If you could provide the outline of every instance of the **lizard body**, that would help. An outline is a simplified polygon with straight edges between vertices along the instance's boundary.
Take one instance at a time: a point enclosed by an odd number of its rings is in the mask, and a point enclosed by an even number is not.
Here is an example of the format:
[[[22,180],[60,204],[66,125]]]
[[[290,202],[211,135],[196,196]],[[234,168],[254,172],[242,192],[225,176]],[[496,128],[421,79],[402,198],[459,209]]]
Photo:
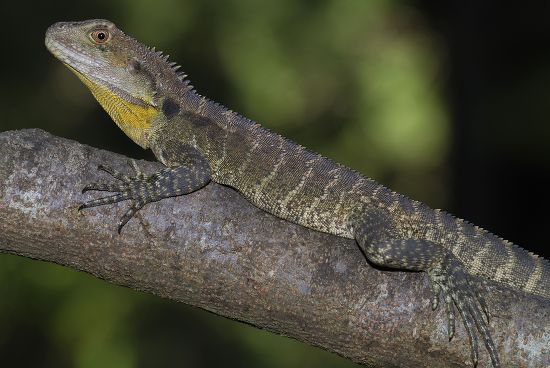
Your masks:
[[[137,170],[135,177],[125,176],[107,167],[101,168],[119,179],[119,183],[92,183],[83,190],[99,190],[113,192],[112,196],[88,201],[82,208],[113,203],[129,199],[134,202],[119,222],[119,231],[130,218],[147,203],[169,197],[185,194],[200,189],[211,180],[234,188],[256,206],[279,217],[315,230],[355,239],[370,261],[379,265],[401,269],[428,272],[434,291],[433,309],[438,306],[439,294],[443,293],[449,321],[449,339],[454,335],[454,306],[458,310],[470,338],[472,359],[475,365],[478,359],[478,333],[488,350],[494,367],[501,366],[489,332],[486,305],[472,284],[473,276],[494,281],[511,288],[550,299],[550,263],[539,257],[474,225],[399,194],[352,170],[293,142],[196,93],[175,64],[168,62],[166,57],[126,35],[107,20],[92,20],[81,22],[57,23],[48,28],[45,46],[83,81],[106,111],[128,136],[143,148],[150,148],[167,169],[147,177]]]

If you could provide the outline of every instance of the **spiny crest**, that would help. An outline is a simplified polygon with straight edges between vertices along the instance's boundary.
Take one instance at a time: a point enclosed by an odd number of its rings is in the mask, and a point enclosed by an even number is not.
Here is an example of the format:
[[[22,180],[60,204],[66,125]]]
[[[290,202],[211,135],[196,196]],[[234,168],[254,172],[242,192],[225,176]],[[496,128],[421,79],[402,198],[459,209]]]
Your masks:
[[[473,227],[480,236],[484,236],[489,238],[504,246],[510,247],[520,253],[517,254],[526,254],[534,259],[540,259],[542,264],[546,267],[550,267],[550,263],[547,259],[532,252],[526,249],[489,231],[466,220],[457,217],[445,211],[439,210],[444,214],[453,218],[456,222],[465,224]]]
[[[191,89],[194,88],[190,85],[190,81],[187,79],[187,74],[186,74],[181,70],[181,66],[175,62],[168,61],[169,59],[169,54],[164,54],[162,51],[158,50],[153,46],[154,47],[149,47],[149,50],[157,55],[162,61],[166,63],[169,68],[174,72],[179,80]]]
[[[246,117],[218,102],[210,99],[202,94],[198,93],[196,89],[192,88],[190,92],[197,96],[206,100],[208,104],[219,110],[222,110],[226,112],[234,115],[238,122],[240,122],[246,125],[255,125],[260,126],[267,131],[271,132],[270,130],[262,126],[256,122]]]

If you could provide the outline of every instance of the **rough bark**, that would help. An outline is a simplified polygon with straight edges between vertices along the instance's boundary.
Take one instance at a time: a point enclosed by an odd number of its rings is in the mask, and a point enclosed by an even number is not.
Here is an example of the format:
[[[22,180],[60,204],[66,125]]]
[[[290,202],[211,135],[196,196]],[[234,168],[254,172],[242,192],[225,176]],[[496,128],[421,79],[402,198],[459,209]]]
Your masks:
[[[457,335],[450,344],[447,340],[446,318],[442,307],[434,313],[430,307],[430,288],[424,274],[382,271],[369,265],[353,241],[315,232],[276,218],[252,206],[232,189],[213,184],[193,194],[148,205],[117,235],[116,223],[128,204],[101,207],[78,212],[77,205],[94,194],[81,195],[80,190],[86,183],[111,178],[95,170],[98,164],[106,163],[122,171],[128,170],[126,157],[53,136],[41,130],[23,130],[0,133],[0,251],[57,263],[87,272],[110,282],[200,307],[218,314],[298,339],[372,367],[470,367],[468,339],[462,326],[457,324]],[[550,367],[550,306],[548,302],[488,285],[489,308],[494,312],[490,327],[504,367]],[[160,168],[158,163],[138,162],[147,172]],[[487,354],[482,346],[480,367],[488,366]]]

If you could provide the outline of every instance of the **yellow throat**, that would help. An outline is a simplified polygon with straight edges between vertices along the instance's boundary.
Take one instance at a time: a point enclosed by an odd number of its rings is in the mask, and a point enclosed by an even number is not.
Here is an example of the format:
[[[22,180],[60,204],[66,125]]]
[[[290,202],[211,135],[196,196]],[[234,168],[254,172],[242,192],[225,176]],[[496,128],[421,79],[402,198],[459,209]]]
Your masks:
[[[106,87],[91,81],[82,74],[73,68],[67,65],[90,90],[95,98],[114,121],[124,132],[128,136],[136,143],[144,148],[148,148],[146,132],[151,128],[151,121],[158,113],[157,109],[152,106],[147,104],[141,105],[137,105],[127,101],[113,93]]]

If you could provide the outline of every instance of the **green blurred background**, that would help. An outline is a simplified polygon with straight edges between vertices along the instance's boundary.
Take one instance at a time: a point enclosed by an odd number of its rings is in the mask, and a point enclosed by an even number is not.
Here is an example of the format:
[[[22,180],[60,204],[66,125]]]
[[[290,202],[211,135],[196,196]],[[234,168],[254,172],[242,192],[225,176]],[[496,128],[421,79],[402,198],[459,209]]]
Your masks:
[[[0,131],[36,127],[80,142],[137,157],[153,159],[152,154],[140,150],[114,125],[80,82],[47,52],[43,44],[44,30],[55,21],[105,17],[142,42],[165,51],[178,61],[200,92],[284,135],[354,168],[403,193],[437,207],[442,207],[548,257],[550,158],[548,151],[550,100],[550,4],[545,1],[522,2],[521,8],[494,0],[472,3],[459,1],[305,0],[254,1],[97,0],[93,1],[3,2],[1,8],[3,14],[0,92]],[[351,367],[355,365],[327,352],[177,303],[118,287],[63,267],[0,254],[0,367],[242,367]]]

